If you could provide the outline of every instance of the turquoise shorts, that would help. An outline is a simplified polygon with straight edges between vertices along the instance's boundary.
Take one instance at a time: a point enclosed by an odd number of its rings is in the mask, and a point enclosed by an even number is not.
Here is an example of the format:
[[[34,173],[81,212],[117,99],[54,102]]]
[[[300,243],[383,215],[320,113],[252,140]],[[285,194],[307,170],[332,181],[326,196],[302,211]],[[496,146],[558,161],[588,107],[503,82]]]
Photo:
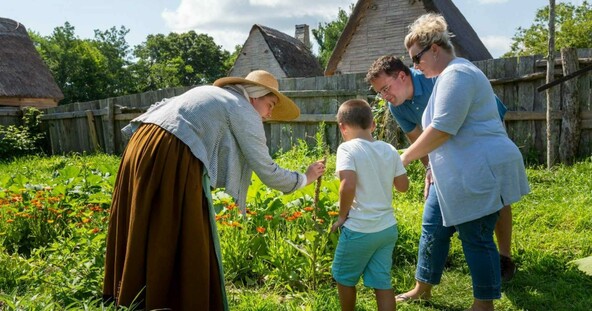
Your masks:
[[[396,224],[379,232],[371,233],[361,233],[342,227],[332,267],[332,273],[335,280],[340,284],[345,286],[354,287],[362,275],[365,286],[376,289],[392,289],[391,279],[392,257],[393,252],[398,236],[398,230]]]

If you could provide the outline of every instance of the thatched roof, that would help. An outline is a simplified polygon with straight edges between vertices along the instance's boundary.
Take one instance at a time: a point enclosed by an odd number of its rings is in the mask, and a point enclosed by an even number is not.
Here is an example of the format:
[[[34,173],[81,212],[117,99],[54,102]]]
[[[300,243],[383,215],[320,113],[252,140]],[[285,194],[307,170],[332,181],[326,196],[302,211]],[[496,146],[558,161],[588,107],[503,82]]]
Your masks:
[[[301,41],[282,32],[256,23],[250,31],[258,30],[260,31],[272,52],[275,58],[288,77],[308,77],[323,76],[323,71],[319,63],[308,48]]]
[[[371,18],[380,21],[384,21],[386,16],[392,13],[383,8],[387,5],[389,9],[395,8],[403,12],[417,12],[421,11],[420,14],[431,12],[439,13],[443,15],[449,25],[449,29],[455,36],[452,41],[458,54],[472,61],[491,59],[491,55],[468,22],[451,0],[387,0],[364,0],[358,0],[348,21],[337,43],[329,60],[325,71],[325,75],[331,75],[335,74],[338,66],[345,54],[357,30],[363,27],[365,31],[369,30],[360,25],[369,22],[367,15],[371,15]],[[394,31],[384,28],[385,23],[380,31],[374,31],[372,35],[378,34],[385,37],[381,40],[367,40],[373,44],[379,44],[383,45],[399,41],[402,43],[404,38],[392,38]],[[368,47],[367,51],[382,51],[377,55],[367,55],[374,59],[385,54],[380,48],[372,47]],[[405,16],[411,21],[416,19],[419,15],[415,16]],[[423,9],[408,9],[414,7],[418,5],[423,5]],[[359,35],[368,35],[362,33]]]
[[[15,98],[27,98],[54,99],[56,103],[64,97],[62,92],[57,85],[50,71],[41,58],[28,35],[27,31],[23,25],[13,20],[0,17],[0,98],[4,97]]]

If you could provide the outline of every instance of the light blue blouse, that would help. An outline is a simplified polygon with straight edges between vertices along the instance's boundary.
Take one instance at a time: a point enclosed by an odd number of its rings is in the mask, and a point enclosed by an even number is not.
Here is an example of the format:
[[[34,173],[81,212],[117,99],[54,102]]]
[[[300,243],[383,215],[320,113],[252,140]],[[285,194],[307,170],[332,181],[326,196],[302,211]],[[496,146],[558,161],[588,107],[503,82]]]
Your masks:
[[[445,226],[451,226],[477,219],[496,212],[504,206],[515,202],[530,191],[526,175],[522,156],[516,145],[508,138],[495,103],[496,99],[488,79],[479,69],[466,59],[456,57],[438,77],[421,122],[425,129],[429,126],[452,135],[447,141],[429,154],[434,179],[437,186],[437,194]]]

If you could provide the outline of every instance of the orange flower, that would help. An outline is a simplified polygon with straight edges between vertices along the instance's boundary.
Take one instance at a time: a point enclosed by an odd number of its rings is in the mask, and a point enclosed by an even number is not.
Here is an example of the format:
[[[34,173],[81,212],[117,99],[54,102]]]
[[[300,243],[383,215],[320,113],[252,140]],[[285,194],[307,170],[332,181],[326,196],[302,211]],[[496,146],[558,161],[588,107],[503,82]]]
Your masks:
[[[235,203],[231,203],[227,205],[226,208],[228,210],[232,210],[236,208],[236,204]]]
[[[315,209],[314,208],[310,206],[308,206],[304,208],[304,211],[311,212]]]
[[[5,222],[9,223],[13,223],[15,221],[13,219],[9,219]]]
[[[324,219],[318,218],[317,221],[319,224],[323,224],[324,223]]]
[[[334,211],[330,211],[327,213],[331,216],[338,216],[339,214],[339,212]]]
[[[89,218],[83,218],[82,220],[82,224],[83,222],[85,224],[90,222],[92,220]]]
[[[302,216],[302,212],[297,211],[295,212],[294,212],[292,216],[296,218],[298,218]]]
[[[273,219],[273,216],[271,215],[265,215],[264,218],[269,221]]]
[[[100,230],[100,229],[95,227],[92,231],[93,234],[95,234],[99,232]]]
[[[256,228],[257,232],[258,232],[262,234],[265,233],[266,229],[267,228],[262,227],[258,227]]]
[[[290,216],[285,219],[288,221],[294,221],[296,218],[297,217],[291,216]]]

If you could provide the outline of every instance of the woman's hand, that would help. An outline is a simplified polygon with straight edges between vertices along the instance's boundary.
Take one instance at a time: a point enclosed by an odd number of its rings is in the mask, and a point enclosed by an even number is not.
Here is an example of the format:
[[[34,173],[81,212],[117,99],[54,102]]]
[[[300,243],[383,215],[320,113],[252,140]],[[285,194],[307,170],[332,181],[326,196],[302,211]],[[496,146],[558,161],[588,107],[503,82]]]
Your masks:
[[[425,183],[424,188],[424,199],[428,199],[427,198],[429,194],[429,189],[433,182],[432,172],[430,167],[429,165],[426,169]]]
[[[323,164],[323,160],[318,160],[320,161],[313,162],[308,168],[305,174],[307,178],[307,185],[310,184],[316,180],[322,175],[324,174],[326,168],[324,162]]]

